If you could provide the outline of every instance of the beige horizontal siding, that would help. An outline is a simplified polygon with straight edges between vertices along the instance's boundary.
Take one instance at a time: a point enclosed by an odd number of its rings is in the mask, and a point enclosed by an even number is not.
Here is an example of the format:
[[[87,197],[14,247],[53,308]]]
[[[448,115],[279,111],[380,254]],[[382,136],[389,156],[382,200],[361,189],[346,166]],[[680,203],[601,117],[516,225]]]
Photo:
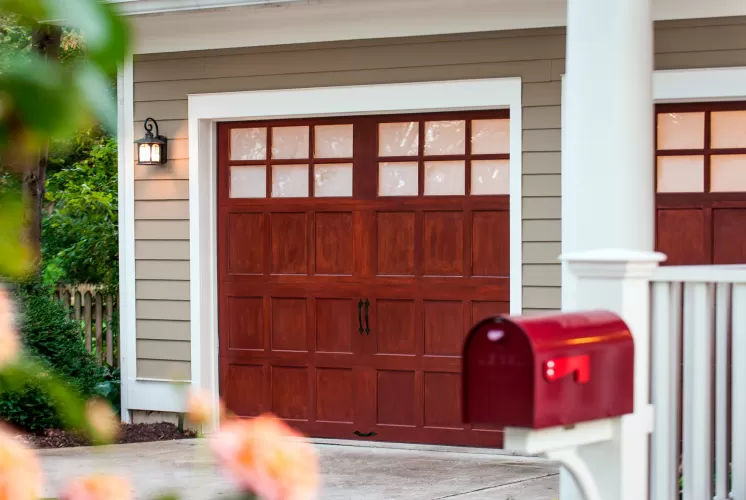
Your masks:
[[[171,260],[136,260],[135,271],[136,275],[136,279],[189,281],[189,261]]]
[[[168,380],[190,380],[191,376],[191,365],[189,361],[156,360],[138,357],[137,364],[137,378],[148,378]]]
[[[189,190],[189,184],[187,180],[177,180],[165,179],[163,180],[139,180],[135,181],[135,200],[188,200]]]
[[[533,174],[560,174],[561,158],[561,152],[557,151],[558,152],[540,152],[524,153],[522,167],[524,175]],[[532,109],[549,109],[547,108],[529,108]]]
[[[523,264],[553,264],[558,265],[558,258],[561,252],[561,246],[560,242],[524,242],[522,246],[523,252]]]
[[[382,70],[397,68],[431,67],[435,66],[540,60],[564,57],[564,35],[549,35],[528,37],[498,37],[474,40],[456,36],[449,39],[430,42],[423,37],[419,43],[398,43],[395,39],[386,45],[363,47],[341,43],[334,47],[329,46],[315,50],[249,53],[222,56],[215,53],[209,57],[138,62],[135,73],[135,82],[227,78],[243,76],[274,75],[284,77],[288,74]]]
[[[307,88],[327,86],[331,80],[337,85],[354,85],[365,84],[375,81],[379,83],[395,83],[415,81],[488,78],[521,76],[526,82],[537,82],[549,80],[550,65],[545,61],[522,61],[520,62],[443,65],[413,68],[394,68],[375,70],[305,73],[284,75],[280,83],[275,75],[268,76],[209,79],[174,81],[166,87],[160,82],[144,82],[135,84],[135,100],[140,101],[159,101],[182,100],[184,95],[191,94],[224,92],[239,89],[264,90],[282,88]],[[176,108],[169,108],[167,114],[174,118]]]
[[[523,242],[556,242],[561,240],[561,222],[558,218],[553,220],[524,220],[522,224],[523,232]]]
[[[543,287],[561,287],[561,266],[554,264],[528,264],[523,267],[523,274],[524,286],[528,286],[532,287],[536,286]]]
[[[137,319],[173,320],[188,321],[190,318],[190,305],[189,301],[155,300],[146,300],[140,299],[136,301],[137,313]]]
[[[539,130],[524,130],[523,135],[523,148],[524,152],[552,152],[561,151],[561,133],[560,129],[541,129]]]
[[[186,281],[172,281],[150,280],[138,280],[136,284],[136,299],[174,300],[189,301],[190,295],[190,284]]]
[[[136,254],[140,259],[155,260],[189,260],[190,250],[188,240],[139,240],[135,242],[135,250]]]
[[[135,225],[136,236],[140,240],[189,240],[189,220],[136,220]]]
[[[190,361],[190,342],[186,341],[163,340],[137,339],[137,355],[139,359],[163,360],[186,361]]]
[[[189,177],[189,159],[180,159],[178,160],[170,159],[167,164],[153,166],[139,165],[135,167],[135,180],[187,180]]]
[[[523,112],[523,126],[524,130],[543,129],[559,129],[561,126],[561,107],[558,105],[549,105],[551,106],[528,107],[524,107]]]
[[[146,200],[140,200],[135,203],[135,220],[142,220],[150,219],[161,220],[172,219],[185,220],[189,220],[189,204],[187,200],[168,200],[164,201],[156,200],[152,201]]]
[[[190,321],[160,320],[137,320],[136,325],[138,339],[171,340],[190,341]]]
[[[522,212],[523,220],[541,219],[545,219],[549,220],[554,219],[560,219],[561,215],[561,201],[559,197],[545,198],[526,198],[524,197],[522,205],[523,209]]]
[[[189,252],[188,210],[189,146],[187,95],[197,93],[498,77],[521,77],[523,82],[523,252],[524,312],[532,313],[559,309],[561,271],[557,258],[560,252],[561,224],[561,76],[565,70],[565,40],[563,28],[546,29],[310,44],[138,56],[135,63],[135,128],[141,131],[144,118],[150,115],[159,121],[161,132],[169,137],[169,162],[163,166],[136,166],[136,271],[138,302],[138,338],[143,340],[188,342],[189,336]],[[746,19],[728,18],[657,23],[655,68],[666,69],[746,65]],[[138,345],[138,377],[173,378],[166,373],[178,373],[180,378],[189,378],[189,361],[170,358],[167,350],[158,351],[166,344],[144,343]],[[164,359],[147,359],[149,349],[163,353]]]
[[[523,303],[524,309],[556,309],[556,305],[561,303],[561,287],[557,286],[548,287],[550,286],[537,287],[524,288]]]

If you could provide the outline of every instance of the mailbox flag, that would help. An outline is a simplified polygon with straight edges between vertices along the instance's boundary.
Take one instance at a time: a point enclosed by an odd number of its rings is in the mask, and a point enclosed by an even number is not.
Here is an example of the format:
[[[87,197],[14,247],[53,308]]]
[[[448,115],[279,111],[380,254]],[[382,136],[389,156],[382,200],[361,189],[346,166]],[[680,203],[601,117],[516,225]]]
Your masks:
[[[546,362],[544,366],[544,374],[547,381],[551,382],[564,377],[573,373],[575,374],[575,381],[581,384],[589,383],[590,377],[590,361],[588,355],[575,356],[553,359]]]

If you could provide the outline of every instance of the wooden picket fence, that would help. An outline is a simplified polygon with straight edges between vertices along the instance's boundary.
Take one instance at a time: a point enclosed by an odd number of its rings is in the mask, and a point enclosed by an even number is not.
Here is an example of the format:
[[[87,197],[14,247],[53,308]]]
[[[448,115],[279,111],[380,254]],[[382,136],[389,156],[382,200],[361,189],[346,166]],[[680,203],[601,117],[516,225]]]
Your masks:
[[[85,337],[85,344],[88,351],[93,353],[101,365],[104,361],[111,366],[118,366],[118,350],[114,340],[114,317],[118,307],[115,295],[103,295],[94,285],[79,285],[75,286],[59,286],[54,295],[70,310],[70,317],[82,323]]]

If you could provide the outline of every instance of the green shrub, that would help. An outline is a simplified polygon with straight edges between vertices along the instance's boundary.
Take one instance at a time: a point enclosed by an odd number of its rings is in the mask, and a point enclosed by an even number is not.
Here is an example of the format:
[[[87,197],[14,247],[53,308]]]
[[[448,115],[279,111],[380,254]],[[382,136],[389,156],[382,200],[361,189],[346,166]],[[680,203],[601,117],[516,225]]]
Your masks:
[[[15,293],[19,310],[19,329],[26,353],[40,365],[49,369],[49,373],[42,370],[20,388],[10,388],[0,375],[0,418],[30,431],[61,427],[62,423],[48,395],[41,390],[42,380],[50,373],[59,376],[72,392],[86,398],[96,393],[96,387],[102,380],[102,371],[93,357],[86,351],[80,325],[69,318],[67,309],[51,296],[45,288],[36,281],[18,284]]]

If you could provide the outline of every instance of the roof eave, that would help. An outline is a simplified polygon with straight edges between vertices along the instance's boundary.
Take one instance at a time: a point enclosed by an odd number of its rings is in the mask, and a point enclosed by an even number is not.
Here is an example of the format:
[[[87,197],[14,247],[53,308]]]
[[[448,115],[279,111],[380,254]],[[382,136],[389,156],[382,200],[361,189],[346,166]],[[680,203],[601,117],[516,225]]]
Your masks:
[[[116,8],[122,15],[133,16],[142,15],[205,10],[247,6],[258,6],[287,3],[297,3],[306,0],[105,0],[108,2],[114,4]]]

